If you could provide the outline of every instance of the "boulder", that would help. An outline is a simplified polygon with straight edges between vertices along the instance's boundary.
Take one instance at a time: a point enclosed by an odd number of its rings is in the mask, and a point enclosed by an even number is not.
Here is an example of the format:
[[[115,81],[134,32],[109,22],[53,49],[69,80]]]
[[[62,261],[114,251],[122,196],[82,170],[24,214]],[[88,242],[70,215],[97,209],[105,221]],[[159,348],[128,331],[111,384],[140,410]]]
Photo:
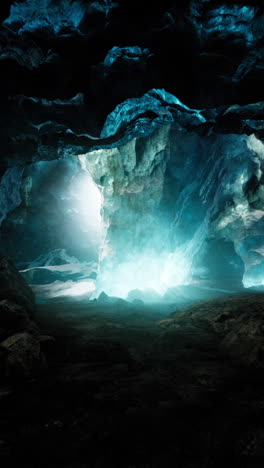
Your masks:
[[[254,294],[245,293],[240,295],[236,294],[232,296],[228,297],[201,302],[189,306],[184,310],[175,312],[170,316],[170,320],[165,324],[168,328],[181,327],[185,327],[190,325],[200,333],[201,327],[216,335],[219,342],[219,351],[234,358],[245,364],[255,365],[263,367],[264,361],[264,295],[260,293]]]
[[[0,257],[0,300],[7,300],[14,304],[21,307],[28,313],[29,317],[31,317],[34,315],[35,307],[35,297],[33,292],[17,269],[13,263],[10,258],[2,254]]]
[[[226,333],[221,344],[221,349],[227,352],[233,356],[248,364],[255,364],[263,366],[264,360],[264,318],[263,314],[264,308],[262,299],[262,308],[260,302],[256,302],[248,311],[241,313],[238,317],[234,318],[226,316],[224,321],[227,322],[225,329]]]
[[[6,332],[7,336],[23,329],[26,329],[30,324],[30,320],[28,315],[26,311],[22,307],[18,305],[13,303],[6,299],[0,301],[0,328]]]
[[[138,300],[142,302],[143,303],[152,303],[159,302],[161,301],[161,297],[154,289],[148,288],[143,290],[135,289],[132,290],[128,292],[127,299],[128,301],[133,302],[134,300]]]
[[[7,377],[22,378],[30,377],[36,371],[43,367],[44,363],[44,357],[41,352],[39,339],[26,332],[15,334],[9,337],[0,344],[1,355],[4,356],[4,364],[5,374]]]
[[[0,254],[0,375],[10,378],[27,378],[33,375],[42,368],[45,363],[41,341],[45,342],[45,339],[41,340],[39,330],[37,326],[32,320],[35,308],[35,298],[33,292],[10,259],[6,256]]]
[[[103,291],[102,291],[99,296],[98,298],[98,302],[102,302],[105,303],[110,301],[110,299],[108,295]]]

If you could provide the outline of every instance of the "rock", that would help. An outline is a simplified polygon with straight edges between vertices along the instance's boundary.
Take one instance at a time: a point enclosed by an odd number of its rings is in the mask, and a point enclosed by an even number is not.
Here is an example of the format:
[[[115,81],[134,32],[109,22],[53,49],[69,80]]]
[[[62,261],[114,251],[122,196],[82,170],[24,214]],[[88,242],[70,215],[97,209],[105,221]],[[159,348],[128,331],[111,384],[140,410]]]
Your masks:
[[[252,364],[263,365],[264,361],[264,316],[263,318],[264,307],[258,309],[259,305],[256,304],[256,310],[252,309],[239,315],[235,321],[233,317],[226,317],[227,326],[226,327],[228,331],[221,344],[221,349],[238,358],[248,364]]]
[[[55,341],[54,337],[47,335],[40,335],[39,338],[41,351],[43,351],[45,355],[49,355],[53,351],[55,343]]]
[[[5,353],[5,373],[7,377],[22,378],[26,378],[31,376],[34,372],[43,367],[44,362],[40,347],[40,340],[26,332],[24,333],[18,333],[9,337],[0,344],[0,349],[3,355]]]
[[[19,333],[21,334],[25,333],[33,336],[37,339],[39,332],[38,328],[31,318],[33,316],[35,307],[34,295],[33,293],[10,259],[6,256],[1,255],[0,258],[0,341],[5,340],[5,341]]]
[[[0,328],[0,342],[4,340],[6,337],[7,339],[8,334],[6,330],[2,328]]]
[[[4,374],[6,371],[6,364],[8,352],[6,348],[0,346],[0,375],[4,375]]]
[[[0,300],[7,300],[16,305],[24,309],[29,315],[30,318],[34,315],[35,307],[35,298],[33,292],[17,269],[10,259],[10,258],[4,255],[0,255]],[[15,315],[19,315],[18,308],[15,314],[14,309],[12,314]]]
[[[194,330],[199,330],[201,326],[217,336],[219,341],[219,348],[220,352],[228,355],[245,364],[263,366],[264,360],[264,294],[249,294],[239,295],[237,294],[232,297],[211,300],[192,305],[180,312],[174,312],[171,316],[172,322],[167,323],[168,328],[173,329],[191,324]]]
[[[6,299],[1,301],[0,302],[0,328],[6,332],[10,331],[12,335],[16,331],[23,329],[30,325],[30,321],[28,315],[22,307],[11,302]]]
[[[136,289],[129,291],[128,295],[127,296],[127,300],[134,303],[134,301],[140,301],[141,305],[145,303],[151,303],[158,302],[161,300],[161,296],[153,289],[147,288],[149,289],[142,290]]]
[[[136,299],[138,298],[134,299],[133,298],[132,302],[134,305],[139,306],[144,306],[144,301],[141,299]]]
[[[108,52],[104,60],[103,64],[107,67],[111,67],[117,62],[125,62],[126,64],[137,63],[144,63],[151,55],[150,50],[146,48],[147,49],[143,49],[137,46],[129,47],[117,47],[115,46]]]
[[[99,296],[98,298],[98,302],[109,302],[109,298],[110,299],[108,295],[103,291],[102,291]]]

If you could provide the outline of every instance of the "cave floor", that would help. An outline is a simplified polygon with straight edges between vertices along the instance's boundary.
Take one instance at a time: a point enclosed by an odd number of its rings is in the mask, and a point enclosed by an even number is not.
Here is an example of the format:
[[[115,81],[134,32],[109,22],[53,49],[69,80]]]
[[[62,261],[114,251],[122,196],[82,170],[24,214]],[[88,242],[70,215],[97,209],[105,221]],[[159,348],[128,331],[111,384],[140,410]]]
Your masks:
[[[187,320],[173,326],[167,318],[173,309],[156,306],[127,305],[122,301],[112,304],[89,303],[57,300],[38,305],[37,318],[42,334],[53,335],[55,340],[46,351],[48,366],[44,373],[22,384],[5,386],[0,389],[0,454],[3,466],[90,468],[198,468],[231,466],[248,467],[264,467],[264,367],[246,364],[223,353],[219,347],[219,337],[205,321],[199,320],[195,323]],[[232,300],[232,307],[249,308],[258,301],[238,297]],[[211,300],[207,307],[209,311],[215,309],[216,302]],[[258,299],[263,302],[263,294]]]

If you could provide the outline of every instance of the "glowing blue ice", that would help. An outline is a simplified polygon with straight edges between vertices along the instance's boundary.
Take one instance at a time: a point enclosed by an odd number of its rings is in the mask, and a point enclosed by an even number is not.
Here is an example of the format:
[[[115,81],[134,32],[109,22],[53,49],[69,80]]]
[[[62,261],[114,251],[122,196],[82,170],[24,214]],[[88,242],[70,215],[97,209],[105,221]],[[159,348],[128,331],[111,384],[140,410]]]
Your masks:
[[[109,51],[104,60],[104,65],[109,67],[113,65],[116,61],[117,60],[121,58],[127,61],[135,62],[139,62],[142,58],[145,59],[145,58],[151,56],[150,52],[148,48],[142,49],[143,48],[137,46],[125,47],[117,47],[115,46]]]
[[[238,39],[244,41],[249,46],[254,43],[255,39],[251,26],[251,23],[255,16],[258,10],[258,8],[254,6],[228,5],[227,4],[209,7],[205,12],[203,2],[192,1],[191,8],[192,19],[196,27],[198,33],[203,39],[207,36],[224,38],[233,36],[234,40]]]
[[[21,202],[20,191],[20,187],[24,169],[20,167],[16,167],[9,169],[7,169],[5,173],[1,179],[0,188],[0,226],[2,221],[6,218],[7,214],[18,206]]]
[[[146,112],[151,111],[157,115],[156,121],[167,122],[178,121],[174,114],[178,112],[193,114],[193,123],[198,125],[206,120],[201,114],[201,110],[192,109],[183,104],[180,100],[173,95],[163,89],[152,89],[142,97],[138,98],[130,98],[120,104],[108,115],[101,133],[101,137],[106,138],[116,134],[123,125],[128,124],[139,117]]]
[[[38,0],[38,3],[34,0],[27,0],[22,3],[15,3],[11,5],[10,16],[5,20],[5,24],[10,25],[16,23],[20,23],[19,32],[29,31],[44,27],[52,27],[55,33],[58,33],[62,27],[68,27],[77,29],[85,13],[85,7],[78,1],[71,2],[70,0],[62,0],[56,3],[51,0]]]

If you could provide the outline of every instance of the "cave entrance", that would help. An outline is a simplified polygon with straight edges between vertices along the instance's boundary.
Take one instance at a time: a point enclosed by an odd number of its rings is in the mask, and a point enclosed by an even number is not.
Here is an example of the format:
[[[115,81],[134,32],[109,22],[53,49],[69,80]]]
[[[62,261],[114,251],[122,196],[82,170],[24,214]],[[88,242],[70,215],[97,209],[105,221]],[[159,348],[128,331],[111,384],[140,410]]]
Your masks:
[[[38,162],[25,167],[18,183],[10,186],[10,175],[5,185],[2,180],[2,191],[6,189],[8,198],[16,201],[16,206],[12,205],[6,214],[1,227],[1,244],[3,251],[9,254],[29,284],[31,284],[37,296],[44,299],[49,297],[91,295],[95,288],[100,247],[102,243],[103,231],[103,225],[101,212],[102,206],[102,194],[100,188],[95,182],[88,171],[83,168],[76,157],[68,157],[62,160]]]
[[[193,297],[208,298],[211,291],[221,294],[232,293],[243,288],[244,263],[240,255],[238,242],[236,240],[238,222],[242,232],[244,224],[239,208],[247,206],[243,186],[244,180],[240,175],[248,169],[248,149],[244,140],[231,137],[216,142],[191,133],[181,134],[166,125],[150,135],[137,137],[121,146],[94,150],[78,156],[81,166],[89,172],[96,184],[101,186],[104,199],[103,215],[106,232],[103,251],[100,257],[100,269],[96,285],[96,296],[103,291],[110,296],[119,297],[130,300],[141,299],[145,302],[165,300],[172,301],[180,296],[189,298],[191,290]],[[224,176],[219,184],[219,163],[223,164]],[[239,207],[235,211],[228,205],[227,200],[231,200]],[[222,159],[208,158],[208,154],[219,154]],[[244,160],[244,164],[238,169],[238,160]],[[225,157],[230,151],[233,156],[231,160]],[[236,148],[233,155],[232,148]]]
[[[237,139],[223,142],[220,138],[219,145],[220,154],[229,154],[229,147],[239,147],[246,159],[242,169],[237,170],[241,155],[235,152],[230,170],[230,159],[221,159],[226,175],[218,184],[218,159],[215,167],[215,158],[208,159],[208,151],[214,154],[218,145],[193,134],[179,135],[165,126],[148,136],[135,138],[118,147],[96,149],[83,154],[68,156],[60,160],[38,162],[25,167],[21,182],[15,186],[18,193],[11,193],[11,199],[16,201],[17,206],[8,213],[3,223],[4,251],[10,254],[38,295],[63,296],[98,296],[103,290],[107,295],[128,299],[159,300],[185,294],[184,286],[196,288],[204,285],[207,290],[226,290],[232,284],[242,287],[244,264],[240,257],[239,244],[235,244],[238,225],[243,233],[243,214],[241,207],[247,206],[241,175],[248,167],[248,151],[243,142]],[[233,200],[233,205],[228,205],[225,200]],[[215,262],[216,250],[219,254],[219,260]]]
[[[178,248],[171,244],[171,219],[164,211],[164,187],[166,183],[166,169],[168,157],[166,150],[168,138],[168,129],[164,128],[147,138],[135,139],[123,146],[96,150],[78,156],[79,160],[83,168],[89,172],[96,183],[101,186],[103,195],[103,214],[105,229],[105,238],[102,244],[100,259],[100,269],[96,285],[96,298],[102,291],[111,296],[130,300],[141,299],[145,302],[159,302],[167,289],[184,283],[189,273],[191,265],[188,257],[185,253],[186,246]]]

